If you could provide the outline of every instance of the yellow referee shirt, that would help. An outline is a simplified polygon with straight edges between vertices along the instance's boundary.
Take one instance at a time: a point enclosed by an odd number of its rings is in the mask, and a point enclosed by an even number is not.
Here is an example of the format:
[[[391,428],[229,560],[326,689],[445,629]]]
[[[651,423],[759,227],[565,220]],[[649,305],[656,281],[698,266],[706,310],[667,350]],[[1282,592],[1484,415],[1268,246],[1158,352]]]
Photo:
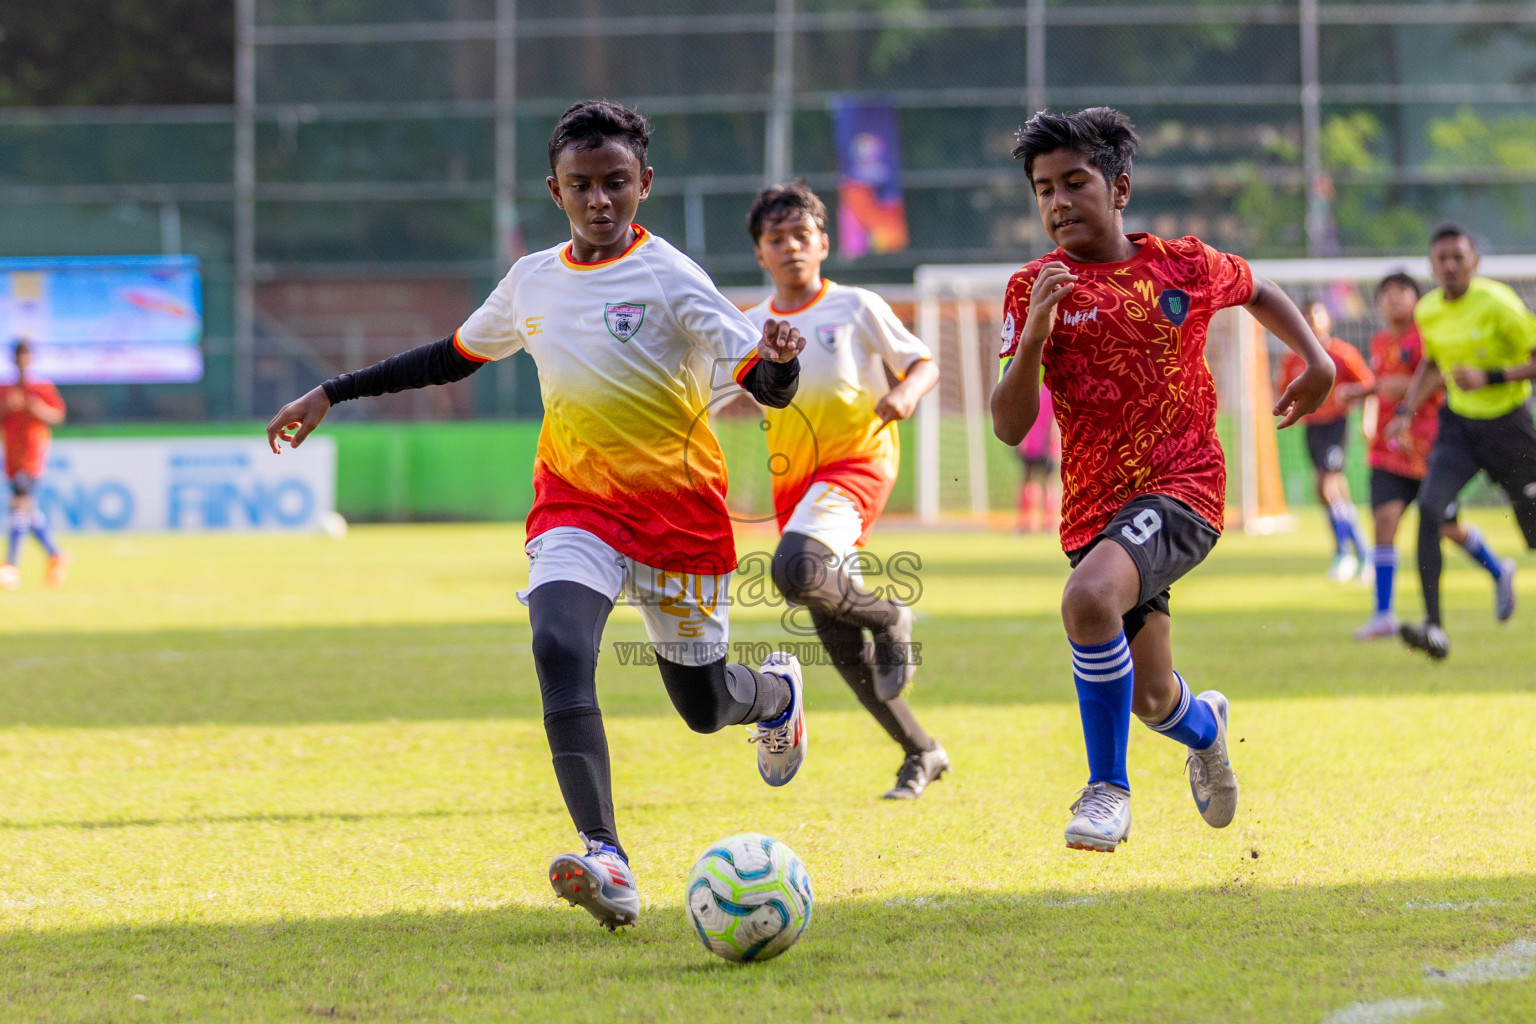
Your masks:
[[[1449,407],[1455,414],[1474,419],[1491,419],[1507,414],[1523,405],[1532,392],[1530,381],[1511,381],[1468,392],[1458,388],[1451,375],[1458,366],[1487,370],[1506,369],[1528,362],[1536,345],[1536,319],[1513,290],[1501,282],[1477,276],[1463,295],[1453,300],[1446,297],[1443,289],[1435,289],[1419,300],[1413,315],[1423,339],[1424,352],[1444,373]]]

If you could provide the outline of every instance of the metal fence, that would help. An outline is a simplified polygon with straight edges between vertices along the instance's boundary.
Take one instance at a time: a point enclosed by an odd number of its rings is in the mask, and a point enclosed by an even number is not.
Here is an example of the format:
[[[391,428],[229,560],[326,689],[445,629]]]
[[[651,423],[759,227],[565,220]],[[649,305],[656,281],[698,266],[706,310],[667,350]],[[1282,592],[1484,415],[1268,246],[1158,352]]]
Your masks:
[[[202,257],[208,281],[208,378],[198,387],[77,389],[77,417],[197,419],[252,415],[328,373],[450,331],[520,251],[557,243],[566,227],[544,193],[545,145],[552,120],[574,98],[602,94],[636,106],[655,120],[656,187],[641,220],[686,249],[724,284],[760,281],[742,224],[749,197],[764,182],[802,174],[832,200],[836,182],[829,107],[840,96],[883,96],[899,110],[911,248],[900,253],[831,262],[828,273],[851,282],[905,282],[919,263],[1019,262],[1045,247],[1042,231],[1009,153],[1013,131],[1033,108],[1110,104],[1128,110],[1145,137],[1128,225],[1167,234],[1195,233],[1248,256],[1366,254],[1417,249],[1434,221],[1456,217],[1483,233],[1490,250],[1527,251],[1536,201],[1536,3],[1169,2],[1165,3],[818,0],[236,0],[235,103],[202,107],[0,108],[0,256],[190,251]],[[400,416],[538,415],[531,368],[512,362],[440,396],[405,398],[352,413]]]

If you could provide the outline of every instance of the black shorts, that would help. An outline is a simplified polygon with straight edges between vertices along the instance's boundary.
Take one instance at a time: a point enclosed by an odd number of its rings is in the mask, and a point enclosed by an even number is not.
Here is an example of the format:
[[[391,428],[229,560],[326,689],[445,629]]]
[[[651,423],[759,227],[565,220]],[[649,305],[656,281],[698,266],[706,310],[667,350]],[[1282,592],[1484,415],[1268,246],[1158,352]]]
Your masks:
[[[1397,502],[1412,504],[1417,498],[1422,481],[1378,468],[1372,468],[1370,472],[1370,503],[1373,510],[1388,503]]]
[[[1439,432],[1430,454],[1420,502],[1422,515],[1426,510],[1443,521],[1453,520],[1459,492],[1481,469],[1506,493],[1528,548],[1536,549],[1536,425],[1529,410],[1523,406],[1503,416],[1484,420],[1463,417],[1442,406],[1439,416]]]
[[[1316,469],[1328,472],[1342,472],[1345,464],[1345,448],[1348,423],[1346,419],[1326,423],[1305,425],[1305,435],[1310,459]]]
[[[25,497],[31,494],[36,484],[36,480],[29,474],[23,471],[10,475],[9,480],[11,491],[15,497]]]
[[[1074,569],[1095,545],[1107,539],[1116,542],[1129,554],[1141,575],[1137,606],[1123,616],[1125,632],[1128,641],[1141,631],[1150,613],[1170,614],[1170,587],[1206,558],[1219,538],[1219,532],[1185,503],[1165,495],[1153,494],[1136,498],[1126,504],[1091,543],[1066,554]]]
[[[1056,461],[1049,457],[1021,456],[1021,461],[1026,468],[1046,473],[1054,472],[1057,467]]]

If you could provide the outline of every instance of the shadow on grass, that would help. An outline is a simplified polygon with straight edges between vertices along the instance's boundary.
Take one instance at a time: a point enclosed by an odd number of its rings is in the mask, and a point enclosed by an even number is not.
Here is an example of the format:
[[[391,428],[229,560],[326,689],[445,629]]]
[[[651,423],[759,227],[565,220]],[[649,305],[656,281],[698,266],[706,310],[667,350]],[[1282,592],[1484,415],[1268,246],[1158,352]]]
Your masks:
[[[1458,1002],[1476,996],[1479,1020],[1515,1020],[1536,993],[1530,980],[1460,988],[1428,979],[1425,966],[1454,967],[1532,933],[1529,875],[1479,880],[1423,880],[1390,884],[1255,889],[1243,885],[1193,890],[1144,890],[1093,897],[1078,893],[965,893],[933,898],[823,900],[802,943],[776,962],[740,967],[715,960],[699,947],[677,906],[646,909],[637,928],[609,936],[578,910],[524,907],[252,924],[197,924],[7,933],[0,990],[8,1019],[48,1022],[118,1020],[509,1020],[737,1021],[753,1007],[785,1020],[1090,1021],[1312,1021],[1360,999],[1438,998],[1453,1012]]]
[[[454,625],[8,636],[0,656],[0,726],[72,727],[536,718],[542,713],[524,625]],[[1284,612],[1178,613],[1176,665],[1198,688],[1217,686],[1234,699],[1251,698],[1470,692],[1536,692],[1536,633],[1495,626],[1486,615],[1453,618],[1454,656],[1433,664],[1390,641],[1369,645],[1352,642],[1337,610],[1291,610]],[[922,660],[912,700],[915,706],[1056,703],[1074,699],[1065,643],[1055,615],[995,619],[931,615],[919,623]],[[623,662],[613,645],[645,640],[639,623],[618,620],[609,626],[599,667],[599,693],[606,715],[665,715],[673,713],[654,667]],[[812,709],[853,709],[857,704],[832,668],[818,663],[806,669]],[[778,623],[748,620],[736,626],[731,637],[751,647],[779,645],[787,638]]]

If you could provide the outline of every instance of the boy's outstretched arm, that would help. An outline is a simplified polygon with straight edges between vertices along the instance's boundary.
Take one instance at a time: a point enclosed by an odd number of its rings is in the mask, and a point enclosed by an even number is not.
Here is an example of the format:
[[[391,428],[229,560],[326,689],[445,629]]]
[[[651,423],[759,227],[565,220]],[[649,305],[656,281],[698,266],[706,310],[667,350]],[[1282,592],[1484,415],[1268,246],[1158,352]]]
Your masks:
[[[1245,307],[1262,325],[1305,361],[1306,369],[1287,386],[1274,407],[1273,414],[1283,417],[1277,428],[1286,428],[1317,409],[1326,399],[1334,384],[1335,368],[1331,359],[1318,341],[1299,310],[1284,292],[1271,281],[1261,279],[1256,282],[1254,295]]]
[[[266,432],[272,450],[279,454],[283,440],[295,448],[318,426],[332,406],[338,402],[458,381],[470,375],[486,362],[464,355],[450,337],[394,356],[360,370],[330,379],[280,409],[269,423]]]
[[[1031,289],[1029,311],[1012,361],[991,395],[990,406],[995,436],[1011,446],[1021,443],[1039,415],[1040,370],[1044,347],[1055,324],[1058,304],[1074,289],[1076,277],[1062,262],[1044,264]]]

